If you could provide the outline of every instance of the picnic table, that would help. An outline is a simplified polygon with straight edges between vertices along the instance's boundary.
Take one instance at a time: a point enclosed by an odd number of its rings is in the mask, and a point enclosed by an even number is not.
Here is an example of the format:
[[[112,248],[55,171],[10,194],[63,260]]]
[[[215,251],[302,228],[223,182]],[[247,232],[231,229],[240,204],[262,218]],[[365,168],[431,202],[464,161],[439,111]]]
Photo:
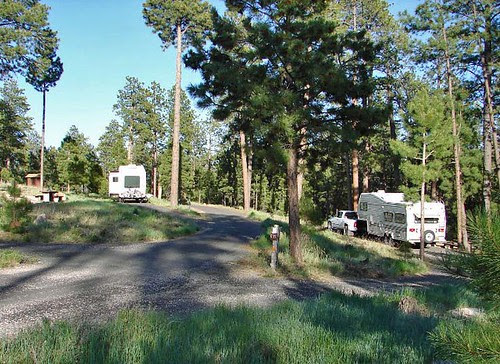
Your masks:
[[[63,201],[64,197],[64,194],[62,194],[57,191],[54,191],[50,190],[48,191],[43,191],[39,194],[35,195],[35,197],[44,202],[58,202]]]

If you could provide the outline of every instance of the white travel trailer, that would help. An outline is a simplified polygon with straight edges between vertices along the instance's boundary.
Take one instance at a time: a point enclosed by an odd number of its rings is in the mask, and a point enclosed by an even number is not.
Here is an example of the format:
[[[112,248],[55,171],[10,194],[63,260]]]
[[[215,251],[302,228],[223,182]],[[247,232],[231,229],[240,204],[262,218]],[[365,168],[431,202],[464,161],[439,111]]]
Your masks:
[[[120,201],[131,200],[143,202],[147,201],[146,188],[146,171],[142,165],[138,165],[130,164],[131,165],[120,166],[118,171],[113,171],[109,173],[108,182],[109,180],[109,197],[116,198]]]
[[[381,191],[370,193],[362,193],[359,198],[358,213],[359,220],[366,224],[366,229],[369,234],[384,238],[385,242],[391,245],[396,244],[397,241],[405,241],[415,244],[420,242],[420,224],[421,220],[420,202],[416,203],[404,201],[404,193],[387,193],[381,189]],[[426,202],[424,205],[424,233],[425,243],[429,244],[437,242],[445,242],[446,222],[446,217],[444,204],[440,202]]]

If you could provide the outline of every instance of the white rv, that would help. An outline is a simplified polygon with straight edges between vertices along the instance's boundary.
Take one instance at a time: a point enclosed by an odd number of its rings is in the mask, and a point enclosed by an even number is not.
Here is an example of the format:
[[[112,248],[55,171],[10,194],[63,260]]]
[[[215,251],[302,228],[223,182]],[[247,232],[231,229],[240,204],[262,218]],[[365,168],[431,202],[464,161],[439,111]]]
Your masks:
[[[120,166],[118,171],[113,171],[109,173],[108,181],[109,183],[109,197],[116,198],[120,201],[131,200],[143,202],[147,201],[146,188],[146,171],[142,165],[138,165],[130,164],[131,165]]]
[[[396,244],[397,241],[405,241],[415,244],[420,242],[420,202],[416,203],[404,201],[404,193],[387,193],[381,189],[381,191],[370,193],[362,193],[359,198],[358,213],[359,220],[366,224],[366,230],[369,234],[384,238],[385,242],[391,245]],[[425,243],[429,244],[437,242],[445,242],[446,222],[446,217],[444,204],[440,202],[426,202],[424,205],[424,233]]]

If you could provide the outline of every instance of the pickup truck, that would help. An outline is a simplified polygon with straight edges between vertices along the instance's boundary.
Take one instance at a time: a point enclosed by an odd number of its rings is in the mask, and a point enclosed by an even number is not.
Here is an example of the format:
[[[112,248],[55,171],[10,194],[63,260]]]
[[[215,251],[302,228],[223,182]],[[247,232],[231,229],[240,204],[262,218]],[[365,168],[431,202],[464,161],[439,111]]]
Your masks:
[[[339,210],[336,215],[329,218],[327,222],[328,229],[332,231],[341,231],[345,235],[353,235],[358,231],[358,227],[357,218],[358,220],[357,212],[353,211],[345,210]]]

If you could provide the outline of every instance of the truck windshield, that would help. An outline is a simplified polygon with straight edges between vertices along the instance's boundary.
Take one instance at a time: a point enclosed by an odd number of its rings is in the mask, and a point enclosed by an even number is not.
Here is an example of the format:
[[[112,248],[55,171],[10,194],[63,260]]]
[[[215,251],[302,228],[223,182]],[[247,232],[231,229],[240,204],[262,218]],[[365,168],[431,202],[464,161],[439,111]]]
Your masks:
[[[138,176],[125,176],[124,181],[124,187],[127,188],[140,188],[140,177]]]
[[[349,219],[354,219],[352,220],[358,219],[357,213],[355,212],[347,212],[345,215],[346,218]]]

